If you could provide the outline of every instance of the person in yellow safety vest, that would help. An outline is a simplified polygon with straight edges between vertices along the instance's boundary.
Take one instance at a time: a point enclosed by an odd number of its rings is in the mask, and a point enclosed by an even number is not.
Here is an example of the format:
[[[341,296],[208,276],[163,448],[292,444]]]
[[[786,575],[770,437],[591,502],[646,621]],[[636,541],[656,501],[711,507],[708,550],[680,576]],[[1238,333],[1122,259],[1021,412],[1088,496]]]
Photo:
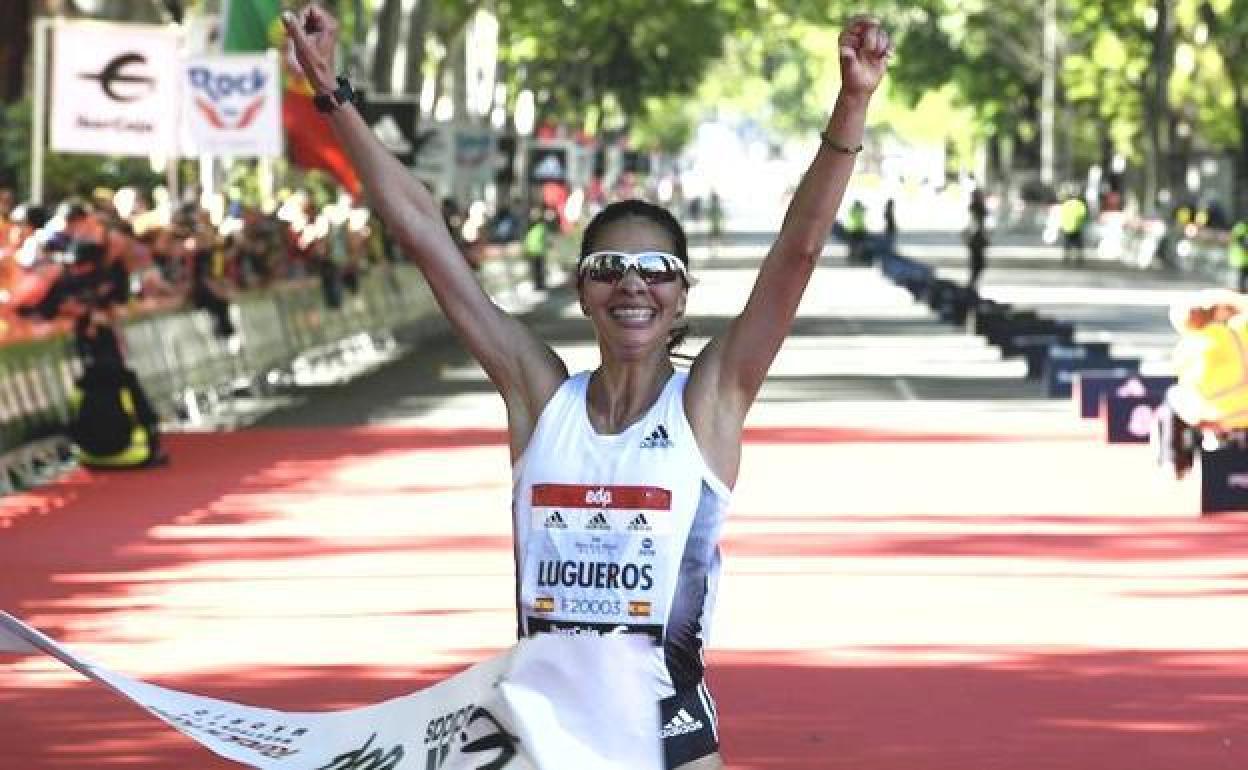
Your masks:
[[[155,417],[129,371],[116,367],[88,368],[70,395],[70,404],[73,417],[67,431],[72,442],[74,454],[80,464],[88,468],[111,469],[149,467],[168,463],[168,457],[161,449]]]
[[[1238,294],[1224,289],[1204,290],[1185,302],[1177,303],[1171,310],[1171,322],[1181,335],[1173,354],[1177,383],[1167,392],[1165,404],[1159,415],[1160,428],[1163,452],[1168,452],[1177,475],[1181,477],[1191,465],[1191,456],[1201,433],[1211,433],[1217,436],[1248,428],[1248,311],[1248,301]]]
[[[106,312],[95,307],[77,318],[74,327],[74,345],[84,369],[70,395],[71,418],[66,428],[76,456],[82,466],[94,468],[121,468],[163,465],[169,460],[160,445],[159,417],[151,405],[135,372],[126,366],[120,340]]]
[[[1228,250],[1228,263],[1234,273],[1235,287],[1240,294],[1248,293],[1248,218],[1241,220],[1232,227],[1229,237]]]
[[[530,223],[524,235],[523,246],[526,259],[529,261],[534,290],[544,290],[546,286],[546,263],[554,217],[552,211],[547,207],[534,207],[530,213]]]
[[[719,250],[724,230],[724,210],[722,198],[717,191],[711,191],[709,198],[708,209],[709,228],[708,237],[708,242],[711,259],[719,258]]]
[[[866,249],[867,228],[866,217],[866,207],[861,201],[855,200],[848,209],[845,228],[849,252],[848,257],[849,264],[868,264],[870,259]]]
[[[1063,246],[1062,259],[1064,263],[1073,261],[1077,264],[1082,264],[1084,256],[1084,230],[1088,216],[1088,208],[1083,199],[1076,194],[1072,193],[1059,205],[1059,224],[1062,236]]]

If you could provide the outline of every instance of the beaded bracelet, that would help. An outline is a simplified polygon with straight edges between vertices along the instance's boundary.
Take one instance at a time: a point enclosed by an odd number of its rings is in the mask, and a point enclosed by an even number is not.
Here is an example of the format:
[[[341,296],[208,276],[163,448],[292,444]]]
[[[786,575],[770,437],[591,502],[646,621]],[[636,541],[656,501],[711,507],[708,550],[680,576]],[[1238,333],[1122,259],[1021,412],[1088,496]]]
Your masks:
[[[861,152],[863,148],[862,143],[855,147],[850,147],[842,144],[835,139],[830,134],[826,129],[820,136],[822,143],[831,149],[839,153],[849,155],[855,155]]]

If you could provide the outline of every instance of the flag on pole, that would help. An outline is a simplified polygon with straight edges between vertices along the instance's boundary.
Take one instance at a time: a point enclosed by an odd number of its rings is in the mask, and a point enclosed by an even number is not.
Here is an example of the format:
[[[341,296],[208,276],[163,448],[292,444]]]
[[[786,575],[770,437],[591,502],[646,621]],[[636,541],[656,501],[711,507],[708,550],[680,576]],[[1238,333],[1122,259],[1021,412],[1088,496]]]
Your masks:
[[[176,691],[120,675],[84,659],[11,615],[0,611],[0,653],[47,654],[137,705],[218,755],[261,770],[319,770],[366,767],[381,770],[566,770],[573,767],[600,770],[663,770],[658,705],[649,686],[650,641],[630,634],[597,637],[548,635],[522,640],[517,646],[425,690],[372,705],[337,712],[282,712]]]
[[[353,195],[359,197],[361,184],[345,152],[320,114],[315,109],[312,90],[303,74],[284,67],[284,85],[282,99],[282,119],[290,162],[302,168],[325,170]],[[284,49],[285,32],[280,19],[281,0],[225,0],[223,41],[225,52],[256,52],[271,48]]]
[[[223,46],[225,52],[259,52],[271,48],[280,47],[283,33],[279,16],[281,9],[281,0],[224,0],[224,23]]]

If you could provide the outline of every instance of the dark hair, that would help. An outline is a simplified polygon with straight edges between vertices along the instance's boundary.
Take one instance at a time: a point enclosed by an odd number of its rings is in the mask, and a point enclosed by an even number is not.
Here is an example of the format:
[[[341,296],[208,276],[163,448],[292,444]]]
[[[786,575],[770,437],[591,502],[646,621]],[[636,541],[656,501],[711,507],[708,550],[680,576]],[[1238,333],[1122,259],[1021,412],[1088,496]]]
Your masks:
[[[13,211],[11,216],[13,220],[20,223],[23,222],[34,229],[41,229],[46,224],[50,217],[47,208],[41,205],[30,203],[21,203]]]
[[[670,238],[673,253],[688,268],[689,264],[687,235],[679,222],[666,208],[638,199],[627,199],[609,204],[596,214],[585,229],[581,241],[580,258],[589,255],[604,231],[612,225],[625,220],[636,219],[658,227]],[[689,333],[688,323],[675,326],[671,329],[667,345],[670,354],[685,340]]]
[[[687,238],[683,228],[673,215],[665,208],[637,199],[627,199],[609,204],[596,214],[584,231],[581,244],[580,257],[588,256],[604,230],[616,223],[628,219],[639,219],[658,227],[666,233],[672,242],[672,253],[676,256],[688,267],[689,263]]]
[[[75,200],[63,202],[58,208],[58,215],[65,219],[66,222],[72,222],[88,216],[88,210],[82,202]]]

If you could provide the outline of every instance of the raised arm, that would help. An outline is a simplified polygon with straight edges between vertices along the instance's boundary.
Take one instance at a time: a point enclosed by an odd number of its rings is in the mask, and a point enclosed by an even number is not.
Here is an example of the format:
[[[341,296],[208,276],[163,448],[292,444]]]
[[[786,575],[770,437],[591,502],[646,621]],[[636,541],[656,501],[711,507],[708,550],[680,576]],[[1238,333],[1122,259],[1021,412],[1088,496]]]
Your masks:
[[[716,454],[715,446],[725,446],[730,455],[737,443],[745,416],[794,320],[797,308],[832,228],[862,140],[868,103],[881,79],[892,51],[889,37],[876,20],[858,16],[849,23],[838,40],[842,85],[817,153],[794,194],[776,241],[764,260],[746,306],[722,336],[712,341],[693,364],[686,400],[690,418],[704,452]],[[735,455],[722,463],[708,457],[724,475],[735,475]]]
[[[350,159],[363,184],[369,206],[379,215],[406,253],[419,266],[448,321],[485,370],[506,401],[514,449],[525,444],[542,406],[567,374],[561,359],[522,324],[502,311],[482,289],[447,230],[439,207],[423,185],[378,141],[353,105],[347,102],[327,115],[327,120]],[[295,58],[317,93],[330,94],[337,88],[334,60],[337,32],[337,20],[314,4],[296,12],[284,12],[282,17]]]

